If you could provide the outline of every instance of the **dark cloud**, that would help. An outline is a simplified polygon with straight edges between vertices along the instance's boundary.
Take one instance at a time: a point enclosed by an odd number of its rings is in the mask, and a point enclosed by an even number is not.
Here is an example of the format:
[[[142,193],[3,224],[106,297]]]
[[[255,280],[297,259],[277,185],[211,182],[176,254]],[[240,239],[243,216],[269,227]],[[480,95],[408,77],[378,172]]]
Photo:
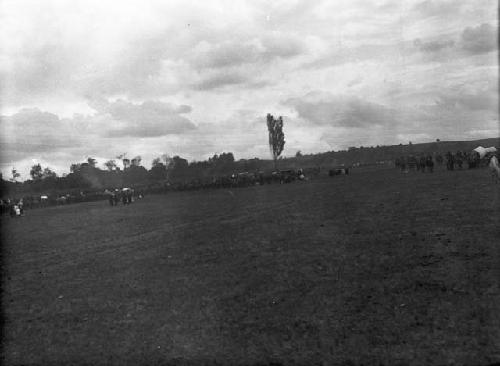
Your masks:
[[[305,43],[301,39],[296,36],[292,35],[287,35],[279,33],[275,33],[262,39],[262,43],[264,47],[264,51],[263,52],[264,58],[268,60],[276,58],[289,58],[297,56],[307,52],[307,47]]]
[[[242,72],[232,72],[220,71],[210,76],[196,84],[192,84],[192,88],[203,91],[210,90],[219,89],[236,85],[242,85],[246,88],[253,88],[262,87],[268,85],[268,81],[255,79],[250,76]]]
[[[474,93],[458,90],[452,91],[450,90],[443,94],[437,99],[436,104],[443,108],[450,109],[458,109],[472,111],[472,112],[479,111],[485,112],[498,113],[498,96],[497,91],[492,88],[489,89],[481,90]]]
[[[120,99],[114,102],[110,102],[103,98],[94,98],[89,101],[89,105],[100,114],[106,114],[110,116],[112,120],[109,127],[106,128],[106,135],[110,137],[153,137],[174,134],[180,134],[196,128],[196,126],[187,118],[181,115],[191,112],[191,107],[186,105],[175,105],[158,101],[146,101],[140,104],[136,104]]]
[[[47,112],[40,111],[39,109],[34,108],[32,109],[23,109],[16,113],[10,116],[1,116],[0,120],[2,128],[2,160],[6,161],[27,158],[37,158],[51,152],[79,145],[80,143],[76,137],[76,130],[72,130],[70,126],[66,125],[57,115]]]
[[[256,44],[245,44],[230,42],[226,42],[214,46],[209,50],[200,54],[195,61],[198,67],[209,68],[216,68],[227,67],[249,63],[252,63],[257,61],[259,55],[259,51]]]
[[[306,52],[306,46],[303,41],[294,36],[277,33],[273,33],[270,35],[246,39],[241,37],[234,37],[234,39],[218,43],[211,43],[203,42],[200,46],[201,49],[195,51],[191,59],[191,63],[198,69],[208,68],[212,69],[232,67],[249,64],[260,64],[269,62],[279,58],[285,59],[294,57]]]
[[[194,86],[197,90],[208,90],[220,88],[232,85],[243,84],[248,81],[248,78],[243,75],[239,74],[231,73],[220,73],[207,78]]]
[[[388,125],[395,123],[394,111],[382,105],[362,100],[356,97],[348,96],[336,96],[328,93],[316,92],[312,92],[301,98],[295,98],[289,99],[283,104],[293,107],[300,117],[317,125],[325,125],[341,127],[358,127]]]
[[[484,23],[476,27],[468,27],[462,32],[461,37],[461,44],[463,49],[469,53],[474,54],[478,54],[493,51],[497,49],[497,30],[491,24]]]
[[[447,49],[452,48],[455,44],[456,43],[452,40],[441,40],[425,42],[420,40],[421,39],[417,39],[414,41],[414,45],[421,51],[427,53],[433,53],[441,51]]]

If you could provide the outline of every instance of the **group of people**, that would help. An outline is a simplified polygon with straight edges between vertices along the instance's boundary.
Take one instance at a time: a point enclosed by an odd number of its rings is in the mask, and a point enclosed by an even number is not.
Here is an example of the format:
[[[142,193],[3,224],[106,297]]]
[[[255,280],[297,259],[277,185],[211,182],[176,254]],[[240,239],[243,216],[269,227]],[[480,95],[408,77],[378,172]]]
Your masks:
[[[169,191],[178,191],[195,190],[208,189],[231,188],[249,187],[258,185],[291,183],[297,180],[307,180],[307,177],[316,176],[319,172],[319,168],[312,168],[310,169],[294,169],[274,171],[273,173],[259,171],[255,172],[246,172],[234,173],[230,175],[217,176],[210,179],[194,179],[190,181],[170,183],[165,183],[163,188],[154,191],[160,193],[165,193]]]
[[[139,199],[143,198],[143,192],[139,193],[136,197],[134,189],[129,188],[125,188],[120,190],[119,189],[111,190],[113,191],[106,190],[105,193],[108,194],[108,201],[111,206],[117,206],[121,200],[124,205],[128,205],[134,202],[135,198],[139,198]]]
[[[412,155],[408,156],[402,156],[396,159],[395,164],[397,168],[401,169],[401,171],[406,172],[411,170],[420,171],[423,173],[427,171],[431,173],[434,171],[434,161],[432,155],[427,155],[415,156]]]
[[[24,202],[22,198],[20,199],[13,199],[15,200],[8,199],[4,199],[0,200],[0,209],[2,214],[7,213],[12,217],[24,216]]]
[[[490,155],[486,154],[482,160],[480,154],[475,151],[470,152],[462,151],[458,151],[454,154],[450,152],[446,152],[447,168],[449,170],[453,170],[456,168],[462,169],[465,162],[467,163],[469,169],[480,167],[483,163],[487,165],[487,160],[489,160]]]
[[[435,163],[439,165],[445,164],[447,170],[452,171],[456,169],[463,169],[466,163],[469,170],[481,166],[486,159],[481,159],[480,155],[476,152],[457,151],[454,153],[448,150],[444,155],[436,154],[431,155],[431,154],[415,156],[413,155],[398,157],[395,161],[396,168],[402,169],[400,171],[407,172],[412,170],[424,172],[427,171],[433,173]]]

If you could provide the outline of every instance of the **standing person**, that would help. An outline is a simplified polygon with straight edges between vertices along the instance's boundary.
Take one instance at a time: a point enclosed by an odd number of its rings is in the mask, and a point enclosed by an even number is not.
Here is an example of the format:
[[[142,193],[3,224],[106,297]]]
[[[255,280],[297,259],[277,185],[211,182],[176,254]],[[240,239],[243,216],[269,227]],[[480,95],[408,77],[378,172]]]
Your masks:
[[[426,163],[426,159],[424,155],[422,155],[419,160],[419,167],[422,173],[426,172],[425,171]]]
[[[425,164],[427,168],[427,170],[431,173],[433,173],[434,163],[431,155],[428,155],[426,159]]]
[[[458,151],[455,156],[456,156],[455,160],[457,164],[459,169],[462,169],[463,161],[462,155],[461,151]]]
[[[9,209],[10,207],[9,211],[10,215],[12,218],[16,216],[17,214],[17,210],[18,208],[16,204],[15,203],[11,203]]]
[[[454,170],[454,159],[453,155],[449,150],[446,154],[447,171],[448,170]]]
[[[18,203],[19,213],[20,216],[24,216],[24,205],[23,198],[21,198]]]

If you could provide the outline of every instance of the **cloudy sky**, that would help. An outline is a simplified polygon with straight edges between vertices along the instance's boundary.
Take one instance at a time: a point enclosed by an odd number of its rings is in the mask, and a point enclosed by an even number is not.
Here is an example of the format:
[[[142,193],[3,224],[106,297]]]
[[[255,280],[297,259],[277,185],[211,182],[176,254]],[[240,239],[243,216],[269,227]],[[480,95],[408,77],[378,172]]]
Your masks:
[[[349,0],[215,1],[103,1],[1,0],[0,5],[0,69],[1,169],[7,179],[13,166],[27,179],[30,166],[36,161],[60,173],[68,172],[71,163],[84,161],[89,155],[105,161],[125,152],[130,158],[141,154],[145,167],[162,152],[198,161],[225,150],[233,152],[236,158],[268,157],[266,113],[284,116],[286,141],[284,155],[291,156],[298,150],[308,153],[341,149],[351,146],[466,139],[498,136],[497,2],[493,0],[357,1]]]

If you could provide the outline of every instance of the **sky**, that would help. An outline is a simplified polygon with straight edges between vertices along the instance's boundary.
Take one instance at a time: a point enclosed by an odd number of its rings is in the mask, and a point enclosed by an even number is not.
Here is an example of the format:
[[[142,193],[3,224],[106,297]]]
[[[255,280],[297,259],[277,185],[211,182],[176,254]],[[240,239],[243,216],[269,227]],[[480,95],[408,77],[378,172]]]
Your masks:
[[[497,2],[493,0],[416,0],[412,1],[300,0],[261,1],[219,0],[202,1],[104,0],[41,1],[1,0],[0,5],[0,110],[1,148],[0,169],[7,180],[14,166],[26,180],[34,163],[49,167],[59,174],[68,173],[70,165],[94,157],[101,164],[124,153],[130,158],[140,155],[144,166],[149,167],[153,159],[165,153],[199,161],[223,152],[233,152],[236,159],[269,158],[266,115],[283,116],[286,143],[283,155],[293,157],[298,150],[305,154],[344,149],[353,146],[370,146],[441,140],[470,140],[499,136],[498,93]]]

